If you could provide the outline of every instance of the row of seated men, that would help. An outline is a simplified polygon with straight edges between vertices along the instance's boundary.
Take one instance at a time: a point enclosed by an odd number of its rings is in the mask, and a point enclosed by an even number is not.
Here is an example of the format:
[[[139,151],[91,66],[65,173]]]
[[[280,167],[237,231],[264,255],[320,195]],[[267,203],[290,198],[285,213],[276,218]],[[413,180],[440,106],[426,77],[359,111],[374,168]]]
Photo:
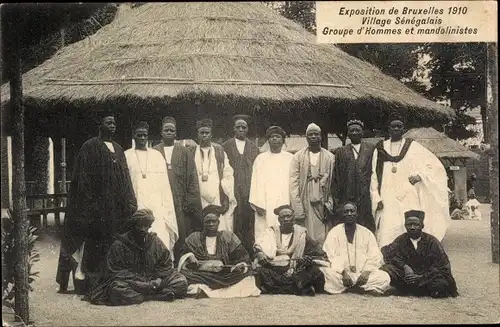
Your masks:
[[[420,211],[409,211],[405,213],[405,227],[407,232],[396,238],[394,242],[380,249],[373,233],[366,228],[356,223],[358,216],[356,204],[348,202],[343,207],[344,222],[330,230],[322,247],[308,236],[307,229],[295,223],[294,212],[288,204],[275,209],[280,225],[267,230],[263,236],[256,240],[253,253],[249,254],[235,234],[226,230],[219,230],[220,207],[211,205],[203,209],[203,231],[194,232],[185,240],[178,266],[174,267],[171,254],[159,237],[149,231],[155,218],[149,209],[138,210],[131,219],[129,232],[117,236],[108,252],[99,277],[95,280],[85,298],[93,304],[120,305],[138,304],[148,300],[171,301],[189,296],[216,298],[228,298],[257,296],[261,294],[285,294],[313,296],[317,293],[339,294],[345,292],[355,292],[374,295],[398,294],[439,298],[458,295],[456,284],[451,272],[449,259],[439,241],[433,236],[423,231],[425,213]]]

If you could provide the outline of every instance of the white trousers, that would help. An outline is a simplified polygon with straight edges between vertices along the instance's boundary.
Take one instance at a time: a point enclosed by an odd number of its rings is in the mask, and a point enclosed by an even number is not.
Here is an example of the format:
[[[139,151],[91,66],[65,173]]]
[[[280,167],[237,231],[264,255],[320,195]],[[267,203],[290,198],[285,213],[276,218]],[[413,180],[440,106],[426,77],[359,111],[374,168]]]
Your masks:
[[[371,272],[366,283],[359,288],[363,289],[365,291],[374,291],[381,294],[385,292],[389,288],[390,282],[390,276],[384,271],[380,270],[376,270]],[[338,272],[331,268],[320,268],[324,274],[325,278],[325,291],[331,294],[338,294],[343,292],[348,288],[343,285],[342,278],[342,274]],[[361,274],[360,272],[353,273],[349,271],[349,275],[355,284]]]

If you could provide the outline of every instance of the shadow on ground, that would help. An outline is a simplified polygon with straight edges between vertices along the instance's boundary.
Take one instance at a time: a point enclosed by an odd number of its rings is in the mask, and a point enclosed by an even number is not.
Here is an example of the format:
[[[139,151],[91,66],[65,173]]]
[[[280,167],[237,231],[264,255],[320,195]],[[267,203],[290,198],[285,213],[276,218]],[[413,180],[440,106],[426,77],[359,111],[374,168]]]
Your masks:
[[[312,324],[418,324],[422,323],[435,324],[494,323],[499,321],[499,265],[491,263],[491,253],[489,215],[489,205],[482,205],[483,221],[452,221],[443,243],[450,256],[453,272],[457,282],[461,296],[453,299],[440,299],[400,297],[393,296],[380,298],[352,294],[330,295],[319,295],[313,298],[307,297],[263,295],[258,298],[234,299],[188,299],[167,303],[154,302],[125,307],[94,306],[82,301],[77,296],[56,294],[57,286],[55,278],[59,248],[57,237],[53,230],[42,234],[37,248],[41,254],[41,260],[34,268],[40,271],[40,277],[34,284],[35,291],[30,294],[31,317],[38,326],[79,326],[172,325],[287,324],[297,325]]]

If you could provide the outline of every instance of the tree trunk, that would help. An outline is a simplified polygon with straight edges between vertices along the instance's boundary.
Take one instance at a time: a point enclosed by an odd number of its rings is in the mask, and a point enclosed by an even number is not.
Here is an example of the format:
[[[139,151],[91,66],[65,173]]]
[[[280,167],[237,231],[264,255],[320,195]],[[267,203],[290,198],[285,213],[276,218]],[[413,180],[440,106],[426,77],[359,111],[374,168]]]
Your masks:
[[[498,134],[498,69],[497,54],[498,52],[496,43],[489,43],[487,47],[488,69],[488,73],[487,84],[490,83],[491,96],[488,100],[488,128],[490,144],[490,149],[489,153],[490,157],[490,199],[492,200],[491,223],[491,235],[492,263],[499,263],[499,175],[499,161],[498,157],[499,153]]]
[[[12,113],[13,139],[12,137],[13,147],[13,202],[14,234],[15,242],[14,249],[17,259],[15,263],[15,307],[16,321],[21,320],[24,324],[29,324],[29,281],[28,258],[29,254],[28,247],[28,234],[29,224],[26,213],[26,199],[24,139],[24,113],[22,89],[22,78],[20,64],[20,37],[16,30],[16,24],[19,24],[19,18],[10,17],[9,22],[9,32],[7,36],[10,43],[8,54],[8,63],[10,67],[10,101]]]

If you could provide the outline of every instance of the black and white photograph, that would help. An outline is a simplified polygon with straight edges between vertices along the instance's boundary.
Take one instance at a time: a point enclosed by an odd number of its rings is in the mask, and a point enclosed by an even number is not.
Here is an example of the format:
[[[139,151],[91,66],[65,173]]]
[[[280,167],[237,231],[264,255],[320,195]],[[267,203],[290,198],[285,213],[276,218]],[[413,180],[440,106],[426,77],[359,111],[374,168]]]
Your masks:
[[[498,132],[498,64],[497,37],[484,36],[482,28],[497,29],[496,14],[478,22],[477,3],[496,3],[487,1],[436,1],[428,8],[416,1],[381,1],[363,1],[362,9],[350,9],[355,1],[334,1],[342,8],[331,14],[328,27],[319,19],[323,1],[44,3],[1,3],[1,164],[2,326],[150,326],[428,324],[477,324],[500,323]],[[366,42],[358,41],[366,29]]]

